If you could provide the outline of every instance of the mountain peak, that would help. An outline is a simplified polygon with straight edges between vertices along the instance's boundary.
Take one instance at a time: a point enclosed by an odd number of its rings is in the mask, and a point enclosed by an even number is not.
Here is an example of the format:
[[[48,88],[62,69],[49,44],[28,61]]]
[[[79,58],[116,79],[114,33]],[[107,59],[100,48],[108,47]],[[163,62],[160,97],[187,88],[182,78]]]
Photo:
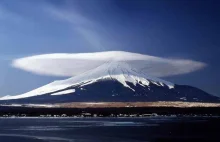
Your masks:
[[[130,67],[130,65],[125,62],[121,61],[109,61],[93,69],[80,74],[80,75],[75,76],[68,79],[64,80],[55,81],[49,84],[23,94],[14,96],[7,96],[0,98],[0,100],[4,100],[17,99],[31,97],[55,92],[69,87],[78,85],[85,86],[98,81],[103,80],[114,80],[120,82],[123,86],[128,88],[135,92],[135,89],[131,87],[128,83],[128,82],[133,84],[135,86],[138,84],[142,86],[147,86],[151,83],[152,83],[159,86],[166,86],[171,89],[174,88],[174,84],[160,79],[149,76],[138,70]]]
[[[126,61],[121,61],[111,60],[113,61],[108,61],[92,69],[75,76],[68,79],[64,80],[55,81],[49,84],[36,89],[27,93],[15,96],[6,96],[0,99],[4,103],[20,103],[24,104],[29,103],[55,103],[78,102],[143,102],[166,101],[172,101],[195,102],[220,102],[219,98],[211,95],[201,90],[196,88],[183,85],[177,85],[148,75],[143,72],[141,68],[136,69],[131,66]],[[80,63],[76,65],[80,68]]]

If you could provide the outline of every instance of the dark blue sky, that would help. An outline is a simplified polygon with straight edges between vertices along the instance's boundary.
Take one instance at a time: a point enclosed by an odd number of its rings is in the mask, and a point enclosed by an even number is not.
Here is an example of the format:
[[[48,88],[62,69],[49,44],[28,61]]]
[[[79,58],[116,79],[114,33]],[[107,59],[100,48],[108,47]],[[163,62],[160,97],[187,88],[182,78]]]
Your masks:
[[[35,75],[15,68],[12,68],[10,64],[13,59],[37,54],[65,52],[69,53],[102,51],[115,50],[120,50],[140,53],[162,57],[190,59],[206,63],[207,67],[193,73],[165,78],[165,79],[174,83],[192,85],[208,92],[212,94],[220,96],[220,55],[220,2],[216,1],[208,0],[201,1],[197,0],[172,0],[154,0],[150,1],[146,0],[80,0],[76,1],[72,0],[21,0],[17,1],[13,0],[1,0],[0,5],[0,96],[9,95],[14,95],[26,92],[57,79],[63,79],[61,78]]]

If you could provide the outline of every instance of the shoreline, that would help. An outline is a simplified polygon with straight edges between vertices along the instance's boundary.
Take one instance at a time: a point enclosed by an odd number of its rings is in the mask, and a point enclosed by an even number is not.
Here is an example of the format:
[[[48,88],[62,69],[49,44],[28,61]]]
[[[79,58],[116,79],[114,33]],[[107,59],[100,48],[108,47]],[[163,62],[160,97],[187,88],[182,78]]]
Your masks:
[[[125,108],[146,107],[146,108],[151,107],[167,107],[182,108],[186,108],[205,107],[220,107],[220,103],[194,102],[183,102],[175,101],[177,102],[167,101],[159,101],[157,102],[76,102],[64,103],[46,104],[0,104],[0,107],[20,107],[39,108]]]
[[[165,116],[216,116],[220,116],[220,107],[190,107],[186,108],[180,107],[121,107],[97,108],[51,108],[29,107],[24,107],[12,106],[14,107],[6,106],[0,106],[0,116],[7,117],[61,117],[138,117]]]
[[[202,107],[220,107],[220,103],[211,103],[193,102],[178,102],[180,101],[172,102],[173,101],[167,102],[163,101],[159,101],[157,102],[78,102],[66,103],[62,103],[54,104],[58,107],[63,108],[88,108],[86,107],[93,108],[113,108],[118,107],[116,108],[131,107],[168,107],[185,108]]]

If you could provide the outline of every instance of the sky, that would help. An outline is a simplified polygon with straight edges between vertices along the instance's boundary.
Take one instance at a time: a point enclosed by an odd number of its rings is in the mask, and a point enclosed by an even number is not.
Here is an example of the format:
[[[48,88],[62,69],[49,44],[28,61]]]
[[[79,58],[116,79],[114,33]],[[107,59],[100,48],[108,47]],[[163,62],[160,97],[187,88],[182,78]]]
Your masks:
[[[0,96],[21,94],[56,80],[61,79],[65,79],[65,77],[44,76],[21,70],[16,68],[11,65],[12,61],[16,59],[39,54],[60,53],[79,53],[109,51],[124,51],[145,54],[165,58],[173,58],[188,59],[205,63],[206,67],[198,71],[182,75],[178,75],[161,78],[174,83],[194,86],[214,95],[220,96],[220,73],[220,13],[219,9],[220,5],[219,1],[205,0],[200,1],[194,0],[172,0],[112,0],[21,0],[17,1],[13,0],[0,0]]]

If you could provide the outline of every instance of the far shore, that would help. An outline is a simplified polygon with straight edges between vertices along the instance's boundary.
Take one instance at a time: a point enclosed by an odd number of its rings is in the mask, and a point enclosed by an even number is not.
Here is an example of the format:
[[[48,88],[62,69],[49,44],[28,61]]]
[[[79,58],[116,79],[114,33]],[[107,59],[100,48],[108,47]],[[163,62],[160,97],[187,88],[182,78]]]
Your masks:
[[[197,107],[220,107],[220,103],[210,103],[192,102],[164,102],[160,101],[162,102],[79,102],[65,103],[55,104],[56,107],[65,108],[112,108],[119,107],[117,108],[124,107],[180,107],[184,108]]]
[[[157,102],[74,102],[66,103],[48,104],[0,104],[0,106],[22,107],[41,108],[118,108],[135,107],[171,107],[184,108],[203,107],[220,107],[220,103],[211,103],[193,102],[179,102],[181,101],[172,102],[159,101]]]

